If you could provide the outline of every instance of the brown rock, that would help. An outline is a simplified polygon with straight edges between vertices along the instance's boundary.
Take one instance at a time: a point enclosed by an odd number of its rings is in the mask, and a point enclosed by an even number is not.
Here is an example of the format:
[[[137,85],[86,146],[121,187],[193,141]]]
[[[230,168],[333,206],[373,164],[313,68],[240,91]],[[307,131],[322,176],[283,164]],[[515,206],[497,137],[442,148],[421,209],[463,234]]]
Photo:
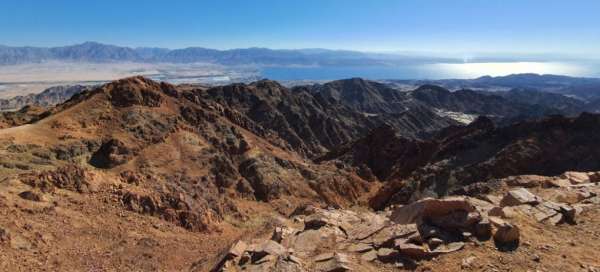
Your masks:
[[[403,239],[397,239],[394,244],[395,244],[395,248],[397,248],[402,255],[407,256],[414,259],[420,259],[432,257],[433,255],[428,249],[422,246],[410,243]]]
[[[546,180],[545,184],[544,182],[544,187],[554,187],[563,188],[568,187],[572,184],[571,183],[570,181],[566,179],[555,178],[553,179]]]
[[[330,223],[330,219],[325,216],[322,214],[318,213],[316,214],[310,215],[306,217],[304,221],[305,227],[305,229],[318,229]]]
[[[485,217],[475,225],[474,229],[474,233],[477,238],[481,240],[486,240],[490,238],[492,234],[492,227],[490,222],[488,218],[486,217]]]
[[[462,210],[457,210],[448,214],[441,216],[429,218],[430,222],[435,225],[445,229],[469,228],[482,219],[478,212],[469,212]]]
[[[494,195],[489,194],[484,196],[484,199],[491,203],[495,205],[500,205],[500,203],[502,199],[501,197]]]
[[[470,203],[466,197],[450,197],[448,198],[440,199],[426,198],[410,204],[401,207],[394,210],[390,218],[394,223],[401,224],[409,224],[418,222],[421,218],[431,218],[444,216],[456,211],[464,211],[468,213],[475,212],[474,206]]]
[[[385,228],[378,232],[368,239],[363,241],[372,243],[376,247],[389,247],[393,246],[394,240],[401,238],[407,239],[415,235],[419,236],[417,226],[416,224],[399,225],[401,224],[395,224]]]
[[[600,172],[593,172],[589,174],[589,181],[592,183],[599,183],[600,181]]]
[[[352,270],[352,265],[347,255],[340,253],[335,253],[333,257],[333,258],[330,259],[326,261],[318,263],[316,266],[319,271],[334,272],[339,272],[348,271]]]
[[[376,250],[371,250],[361,255],[361,260],[369,262],[371,262],[377,259],[378,255]]]
[[[274,241],[271,240],[267,240],[259,244],[254,247],[248,249],[252,257],[253,262],[259,260],[268,255],[274,256],[278,256],[287,255],[287,251],[285,247]]]
[[[587,173],[579,172],[575,172],[570,171],[563,173],[560,177],[568,180],[573,184],[587,183],[590,182],[590,178],[588,174]]]
[[[245,242],[240,240],[234,244],[233,244],[229,250],[227,255],[231,258],[234,258],[241,257],[245,251],[248,246]]]
[[[390,248],[380,248],[377,252],[377,256],[380,261],[385,262],[392,262],[400,258],[401,256],[400,252],[397,250]]]
[[[496,223],[496,230],[493,237],[495,242],[500,245],[518,245],[520,237],[520,232],[518,227],[506,222]]]
[[[334,258],[335,256],[336,255],[332,252],[327,252],[329,253],[323,253],[318,255],[314,257],[314,261],[316,262],[320,262],[327,261]]]
[[[348,248],[349,251],[354,252],[362,253],[367,252],[372,250],[373,248],[371,245],[362,243],[358,243],[360,244],[354,244],[349,247]]]
[[[355,224],[348,230],[348,234],[349,238],[357,240],[363,240],[369,237],[383,229],[386,225],[386,219],[382,216],[376,215],[371,217],[368,221],[363,224]]]
[[[20,197],[27,200],[38,202],[40,202],[44,200],[43,195],[40,194],[40,193],[32,191],[26,191],[19,193],[19,197]]]
[[[533,215],[535,219],[539,222],[541,222],[557,214],[558,212],[554,209],[548,208],[547,206],[543,205],[538,205],[540,206],[534,208],[533,211]]]
[[[557,225],[562,222],[563,222],[563,215],[559,213],[558,213],[553,216],[547,219],[548,223],[549,223],[553,225]]]

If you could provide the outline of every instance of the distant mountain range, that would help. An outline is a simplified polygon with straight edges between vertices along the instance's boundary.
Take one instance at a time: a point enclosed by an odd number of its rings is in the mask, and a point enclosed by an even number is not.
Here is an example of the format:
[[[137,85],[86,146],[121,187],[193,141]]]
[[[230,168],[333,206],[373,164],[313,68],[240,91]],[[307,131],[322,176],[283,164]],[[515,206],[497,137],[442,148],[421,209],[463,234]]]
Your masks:
[[[403,85],[418,86],[426,84],[438,85],[451,90],[469,89],[489,92],[492,91],[507,91],[514,90],[511,95],[535,95],[535,92],[555,93],[575,98],[585,102],[591,102],[600,98],[600,78],[571,77],[567,76],[546,74],[542,75],[530,73],[523,74],[515,74],[497,77],[485,76],[474,79],[454,79],[432,80],[390,80],[385,82],[392,86],[399,84]],[[507,94],[498,93],[503,96]]]
[[[381,122],[386,122],[413,135],[427,130],[410,120],[416,120],[433,124],[429,129],[436,129],[453,123],[449,119],[437,118],[441,115],[455,121],[467,123],[479,115],[484,115],[494,119],[502,119],[509,122],[551,114],[560,114],[574,117],[582,112],[600,113],[600,80],[589,78],[577,78],[548,75],[519,74],[505,77],[486,77],[470,80],[413,81],[414,87],[409,90],[396,88],[395,83],[409,81],[389,81],[384,83],[356,78],[334,81],[323,84],[299,85],[289,89],[294,93],[309,93],[324,103],[342,104]],[[62,103],[74,95],[90,89],[90,86],[73,85],[52,87],[39,94],[32,94],[5,99],[0,99],[0,111],[14,111],[28,105],[47,107]],[[409,127],[419,127],[418,131]]]
[[[197,47],[192,47],[181,49],[149,48],[134,48],[103,44],[95,42],[86,42],[81,44],[68,46],[47,48],[39,47],[16,47],[0,46],[0,65],[6,65],[52,61],[99,62],[154,62],[177,63],[195,63],[202,62],[229,65],[244,65],[249,64],[272,65],[342,65],[346,66],[357,65],[379,65],[418,62],[429,62],[438,61],[453,62],[458,60],[450,59],[406,56],[390,54],[380,54],[341,50],[313,49],[283,50],[276,50],[264,48],[255,48],[220,50]]]

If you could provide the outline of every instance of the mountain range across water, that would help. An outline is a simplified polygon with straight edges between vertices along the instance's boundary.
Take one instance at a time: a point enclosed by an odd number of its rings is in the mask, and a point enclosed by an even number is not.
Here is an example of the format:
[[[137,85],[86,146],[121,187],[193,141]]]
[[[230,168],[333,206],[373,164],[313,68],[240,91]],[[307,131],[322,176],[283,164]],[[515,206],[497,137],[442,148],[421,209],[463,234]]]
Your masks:
[[[102,62],[145,62],[192,63],[203,62],[227,65],[247,65],[251,64],[268,65],[302,65],[345,66],[368,65],[383,65],[420,62],[455,62],[457,59],[404,55],[385,53],[368,53],[355,51],[319,49],[299,49],[279,50],[264,48],[255,48],[220,50],[197,47],[192,47],[181,49],[151,48],[134,48],[111,45],[94,42],[87,42],[76,45],[46,48],[42,47],[18,47],[0,46],[0,65],[5,65],[53,61]]]

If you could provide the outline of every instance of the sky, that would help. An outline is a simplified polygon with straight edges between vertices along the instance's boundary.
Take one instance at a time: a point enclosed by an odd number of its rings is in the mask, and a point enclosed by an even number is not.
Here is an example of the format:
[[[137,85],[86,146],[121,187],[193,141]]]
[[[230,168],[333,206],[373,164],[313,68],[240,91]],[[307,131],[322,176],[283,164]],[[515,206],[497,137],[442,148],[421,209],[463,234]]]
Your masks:
[[[600,1],[596,0],[343,0],[214,0],[174,0],[168,1],[146,0],[51,0],[0,0],[0,44],[12,46],[59,46],[91,41],[134,47],[143,46],[178,48],[194,46],[222,49],[251,47],[288,48],[317,48],[344,49],[379,52],[426,52],[430,54],[467,53],[555,54],[600,57]]]

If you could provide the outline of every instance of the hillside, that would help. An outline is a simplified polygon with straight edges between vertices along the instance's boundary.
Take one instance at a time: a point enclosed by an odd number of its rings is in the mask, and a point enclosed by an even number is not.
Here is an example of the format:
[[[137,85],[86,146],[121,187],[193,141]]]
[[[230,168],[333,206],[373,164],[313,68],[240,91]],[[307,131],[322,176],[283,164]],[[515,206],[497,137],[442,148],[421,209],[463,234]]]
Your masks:
[[[3,113],[4,128],[0,129],[0,268],[7,270],[175,270],[210,271],[252,269],[259,271],[376,271],[397,270],[402,266],[424,269],[437,260],[459,265],[464,251],[496,257],[507,245],[515,253],[501,256],[529,268],[535,264],[522,254],[536,254],[535,246],[555,241],[562,249],[568,243],[535,234],[536,227],[564,235],[580,230],[568,224],[581,216],[582,227],[595,224],[596,179],[596,166],[598,117],[587,113],[577,118],[555,117],[497,128],[489,118],[481,117],[466,126],[438,114],[422,101],[375,83],[356,79],[331,83],[328,87],[310,86],[290,89],[270,80],[213,87],[178,86],[134,76],[80,92],[63,103],[44,109],[29,106],[20,111]],[[497,182],[498,177],[535,173],[556,176],[567,170],[585,171],[587,195],[565,204],[549,194],[568,192],[571,187],[547,188],[540,185],[531,190],[545,200],[527,204],[541,210],[544,202],[559,201],[539,222],[529,213],[499,220],[487,211],[501,204],[470,199],[448,200],[462,207],[447,210],[448,214],[422,212],[411,216],[435,221],[400,221],[397,203],[410,203],[429,195],[465,194],[481,198],[490,193],[500,197],[513,189],[510,181]],[[494,234],[479,242],[487,246],[478,249],[473,235],[476,225]],[[477,207],[478,218],[462,222],[461,236],[454,220]],[[592,257],[576,257],[576,250],[562,250],[576,261],[595,266]],[[586,248],[595,245],[593,232],[580,237]],[[441,227],[437,236],[424,233],[426,227]],[[543,252],[544,259],[560,256],[557,251]],[[488,191],[470,190],[473,183]],[[544,261],[546,266],[557,269],[562,266]],[[492,264],[496,259],[486,257],[483,264]],[[519,247],[519,241],[528,241],[531,246]],[[412,205],[430,205],[427,199]],[[566,210],[580,209],[576,216]],[[547,176],[548,185],[556,179]],[[444,102],[434,107],[447,108]],[[371,211],[370,206],[386,211]],[[393,105],[410,105],[400,109]],[[445,271],[441,265],[433,270]]]

